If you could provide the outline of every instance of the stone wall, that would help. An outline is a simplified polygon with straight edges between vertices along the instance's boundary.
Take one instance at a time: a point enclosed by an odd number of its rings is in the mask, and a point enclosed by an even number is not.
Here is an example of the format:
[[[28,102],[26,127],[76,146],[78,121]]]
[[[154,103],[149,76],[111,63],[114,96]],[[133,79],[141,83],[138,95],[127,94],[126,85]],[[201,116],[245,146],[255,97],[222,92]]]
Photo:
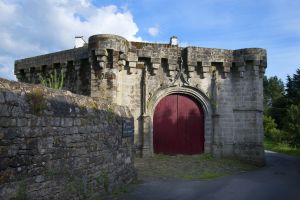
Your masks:
[[[83,46],[85,47],[76,48],[44,55],[37,56],[33,59],[27,58],[15,61],[15,74],[19,81],[30,83],[40,83],[42,79],[48,79],[52,73],[53,74],[55,70],[59,76],[62,72],[64,76],[64,86],[63,88],[68,90],[77,94],[90,95],[90,74],[91,72],[88,53],[87,46]]]
[[[129,121],[133,120],[129,110],[125,107],[108,104],[104,104],[89,97],[76,95],[66,91],[60,91],[47,88],[41,86],[21,83],[0,79],[0,199],[9,199],[15,197],[33,199],[81,199],[111,191],[132,181],[136,175],[134,167],[133,144],[133,137],[122,137],[122,124],[124,120]]]

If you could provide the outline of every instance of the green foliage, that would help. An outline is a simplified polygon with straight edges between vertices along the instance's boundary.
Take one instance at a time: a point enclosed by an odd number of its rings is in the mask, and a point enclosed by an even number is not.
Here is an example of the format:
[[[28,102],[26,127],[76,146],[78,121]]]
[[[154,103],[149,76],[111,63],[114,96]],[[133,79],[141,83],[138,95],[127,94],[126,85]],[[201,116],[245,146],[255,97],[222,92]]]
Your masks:
[[[284,130],[289,133],[288,136],[288,140],[287,140],[291,145],[300,147],[300,104],[296,105],[293,104],[288,108],[287,113],[286,121],[285,123]]]
[[[288,98],[294,103],[299,103],[300,101],[300,68],[298,68],[295,75],[294,73],[292,77],[288,75],[287,79],[286,90],[287,93],[286,96]]]
[[[64,75],[62,71],[61,71],[60,75],[58,74],[56,70],[54,70],[54,72],[50,74],[50,77],[48,78],[41,78],[41,81],[42,85],[55,89],[62,89],[64,81]]]
[[[28,95],[27,93],[27,100],[29,104],[31,107],[32,112],[37,115],[40,114],[41,114],[41,112],[47,108],[47,106],[46,99],[45,99],[43,90],[39,88],[35,88],[37,89],[33,89]]]
[[[274,76],[269,78],[265,77],[264,77],[263,81],[264,89],[264,105],[267,112],[273,105],[276,101],[284,96],[284,85],[283,81],[276,76]]]
[[[267,150],[275,151],[276,152],[283,153],[294,156],[300,157],[300,148],[294,147],[284,142],[281,143],[275,142],[274,141],[267,138],[264,141],[264,145]]]
[[[273,140],[273,141],[280,142],[286,141],[288,137],[286,132],[277,128],[277,125],[274,119],[270,116],[264,116],[263,121],[264,128],[264,132],[266,137]]]
[[[287,75],[286,92],[284,94],[283,88],[283,84],[281,80],[276,77],[264,78],[264,102],[265,108],[264,113],[269,116],[264,116],[264,126],[265,134],[267,138],[272,140],[277,143],[285,143],[290,145],[300,147],[300,82],[300,68],[296,69],[296,73],[291,76]]]
[[[114,109],[112,105],[110,104],[109,103],[107,110],[107,120],[109,124],[113,124],[112,123],[115,118]]]

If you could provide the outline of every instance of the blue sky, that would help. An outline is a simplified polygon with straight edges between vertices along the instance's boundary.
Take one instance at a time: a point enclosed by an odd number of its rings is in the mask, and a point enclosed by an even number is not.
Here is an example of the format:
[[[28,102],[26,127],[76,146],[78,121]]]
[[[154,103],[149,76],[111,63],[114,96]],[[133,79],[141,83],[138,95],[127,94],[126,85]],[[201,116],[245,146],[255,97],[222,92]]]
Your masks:
[[[266,73],[267,77],[276,75],[285,81],[287,74],[293,74],[300,65],[300,0],[262,0],[258,1],[248,0],[179,0],[175,1],[167,0],[127,0],[122,1],[112,0],[9,0],[0,0],[0,37],[2,41],[0,45],[0,77],[14,79],[13,70],[14,60],[60,50],[74,48],[74,35],[82,35],[87,39],[90,35],[100,33],[111,33],[121,35],[130,40],[156,42],[168,42],[170,37],[176,34],[182,46],[195,46],[234,49],[255,47],[266,48],[268,52],[268,67]]]

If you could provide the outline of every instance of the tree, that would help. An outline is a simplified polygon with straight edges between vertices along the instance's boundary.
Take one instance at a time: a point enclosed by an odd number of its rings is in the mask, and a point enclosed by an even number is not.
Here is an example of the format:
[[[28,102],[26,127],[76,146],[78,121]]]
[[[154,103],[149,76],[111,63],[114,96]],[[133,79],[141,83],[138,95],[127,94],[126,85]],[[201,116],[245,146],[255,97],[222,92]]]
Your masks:
[[[299,147],[300,145],[300,104],[295,105],[293,104],[288,108],[287,113],[287,117],[286,115],[284,130],[288,133],[288,142],[293,145]]]
[[[292,101],[292,103],[300,103],[300,68],[298,68],[295,75],[294,73],[292,77],[288,75],[287,77],[286,92],[286,97]]]
[[[270,112],[270,109],[272,109],[276,103],[276,101],[284,97],[285,92],[284,88],[284,84],[283,81],[276,76],[275,76],[268,78],[265,76],[263,81],[264,89],[264,102],[265,112],[266,114]]]

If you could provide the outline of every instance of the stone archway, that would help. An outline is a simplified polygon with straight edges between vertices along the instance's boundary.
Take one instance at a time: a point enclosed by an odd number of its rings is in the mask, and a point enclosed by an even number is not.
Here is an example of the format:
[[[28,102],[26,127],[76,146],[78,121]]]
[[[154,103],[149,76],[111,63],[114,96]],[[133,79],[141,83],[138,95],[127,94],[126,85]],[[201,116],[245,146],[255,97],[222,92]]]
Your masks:
[[[204,146],[204,153],[212,153],[212,145],[214,138],[213,133],[212,108],[209,100],[207,96],[201,91],[199,89],[187,86],[183,87],[170,87],[158,90],[153,94],[147,103],[146,112],[144,116],[144,154],[148,154],[152,155],[154,153],[153,138],[153,122],[155,109],[159,102],[165,97],[172,94],[181,94],[186,95],[195,100],[200,105],[203,110],[204,118],[204,139],[205,137]]]
[[[173,154],[198,154],[203,153],[204,149],[204,113],[201,105],[193,98],[187,95],[181,94],[171,94],[161,99],[155,108],[153,119],[153,139],[154,153]]]

